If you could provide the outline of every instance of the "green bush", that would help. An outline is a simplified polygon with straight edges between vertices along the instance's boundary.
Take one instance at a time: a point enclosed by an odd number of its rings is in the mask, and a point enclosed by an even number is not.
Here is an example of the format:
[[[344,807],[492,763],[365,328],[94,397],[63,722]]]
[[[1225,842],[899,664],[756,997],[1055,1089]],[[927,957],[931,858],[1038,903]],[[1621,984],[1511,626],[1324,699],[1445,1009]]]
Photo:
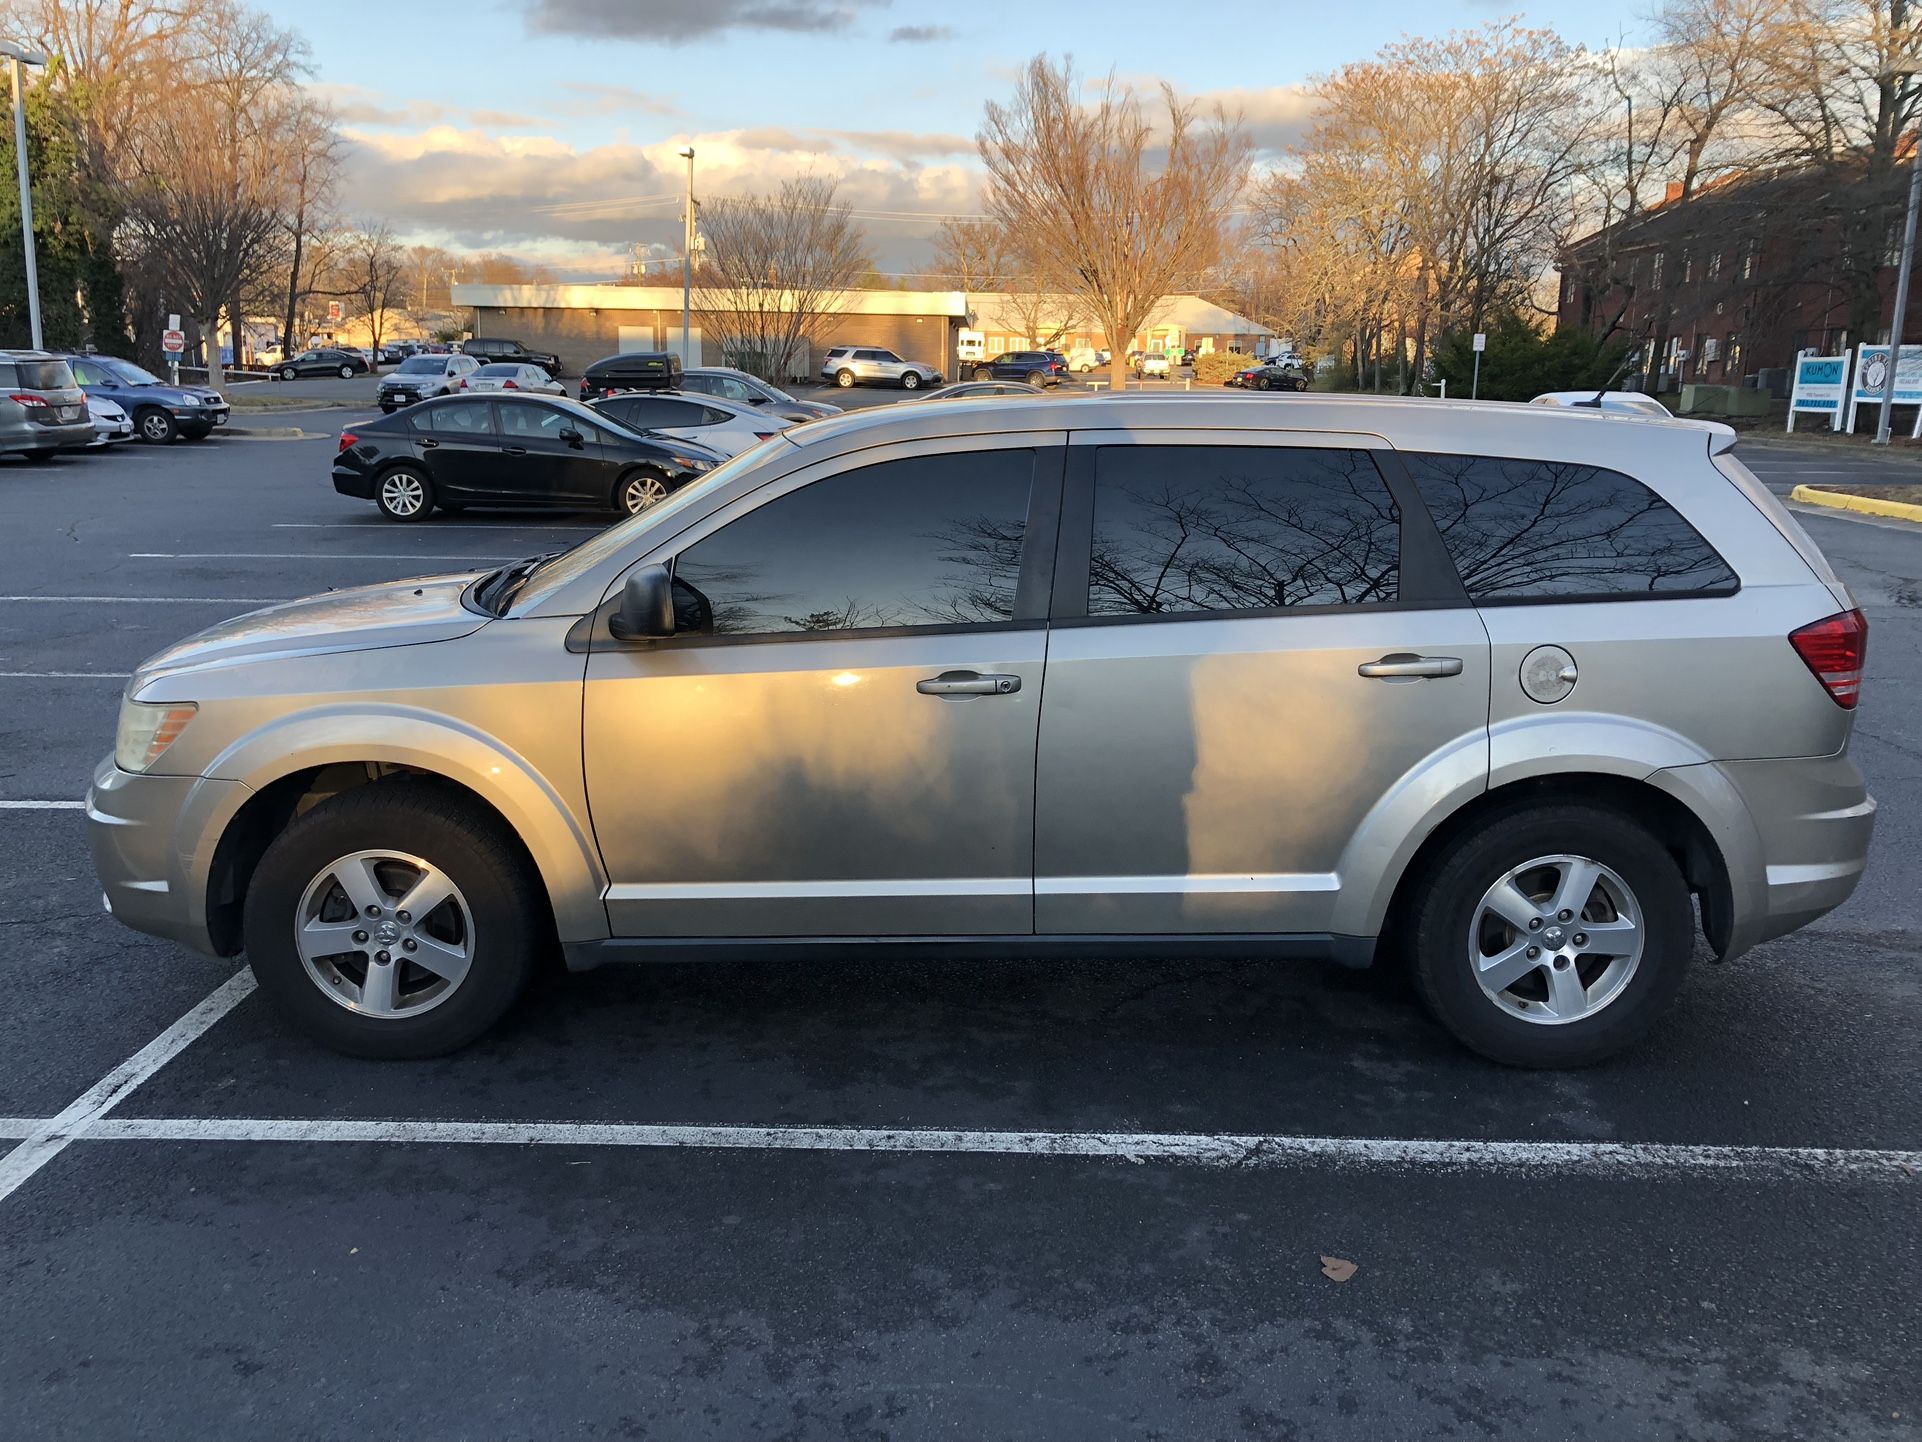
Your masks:
[[[1217,386],[1224,384],[1228,377],[1243,365],[1251,363],[1248,357],[1235,356],[1223,351],[1210,351],[1197,354],[1194,369],[1194,377],[1196,385]]]
[[[1587,329],[1571,328],[1543,334],[1517,312],[1509,311],[1494,315],[1486,324],[1487,348],[1482,356],[1477,394],[1481,399],[1526,401],[1547,391],[1601,389],[1615,378],[1629,347],[1625,341],[1604,343]],[[1435,373],[1448,381],[1449,398],[1468,398],[1473,384],[1475,356],[1470,332],[1463,331],[1446,338],[1435,350]]]

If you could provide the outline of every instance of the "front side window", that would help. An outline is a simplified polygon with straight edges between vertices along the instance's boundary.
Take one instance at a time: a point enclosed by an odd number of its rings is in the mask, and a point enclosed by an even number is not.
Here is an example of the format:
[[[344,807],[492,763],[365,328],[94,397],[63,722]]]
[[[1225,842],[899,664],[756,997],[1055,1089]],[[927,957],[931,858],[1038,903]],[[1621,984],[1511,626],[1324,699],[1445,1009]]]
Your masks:
[[[667,397],[634,395],[604,401],[599,408],[618,421],[637,429],[696,426],[704,423],[706,408],[696,403]]]
[[[1472,600],[1486,602],[1687,594],[1718,595],[1736,592],[1738,580],[1716,551],[1667,503],[1632,477],[1600,468],[1568,463],[1453,455],[1402,453]]]
[[[502,434],[511,437],[550,440],[558,440],[560,430],[579,427],[573,417],[549,407],[537,404],[508,401],[500,405],[500,421]]]
[[[494,430],[491,408],[485,401],[432,406],[418,415],[426,428],[440,435],[468,436],[493,436]]]
[[[751,636],[986,624],[1012,619],[1034,464],[1034,452],[1025,449],[924,456],[886,462],[829,477],[774,499],[689,547],[673,563],[677,612],[682,628],[696,634]]]
[[[1264,447],[1106,446],[1098,452],[1087,608],[1091,617],[1270,610],[1304,606],[1392,602],[1398,598],[1400,531],[1398,511],[1377,467],[1366,451]]]

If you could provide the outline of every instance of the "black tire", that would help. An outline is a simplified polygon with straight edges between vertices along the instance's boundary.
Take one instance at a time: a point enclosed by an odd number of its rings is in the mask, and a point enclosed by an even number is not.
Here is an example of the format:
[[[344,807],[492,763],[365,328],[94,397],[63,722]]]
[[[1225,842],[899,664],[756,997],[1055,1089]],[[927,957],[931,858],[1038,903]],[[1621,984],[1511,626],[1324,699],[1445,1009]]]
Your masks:
[[[281,378],[285,381],[292,381],[298,379],[298,372],[296,368],[292,366],[286,366],[281,369],[280,374]]]
[[[179,428],[172,415],[159,406],[145,406],[135,412],[134,421],[136,433],[141,441],[151,444],[166,444],[171,442],[179,435]]]
[[[383,403],[380,407],[383,414],[390,415],[394,413],[398,409],[395,405]]]
[[[972,372],[972,379],[977,382],[990,380],[994,378],[991,368],[979,367]]]
[[[485,806],[444,784],[418,777],[393,777],[341,793],[297,818],[268,846],[252,879],[244,905],[244,938],[248,960],[260,987],[282,1016],[315,1041],[340,1053],[378,1059],[427,1058],[460,1049],[492,1028],[519,998],[533,971],[545,930],[539,878],[505,826]],[[373,1017],[349,1009],[323,992],[294,945],[293,928],[306,887],[331,863],[357,852],[385,849],[416,856],[444,872],[459,890],[472,916],[471,959],[466,976],[437,1003],[416,1016]]]
[[[344,379],[350,379],[360,373],[359,368],[351,365],[343,364],[339,369],[339,375]]]
[[[1305,379],[1296,378],[1292,383],[1291,388],[1294,392],[1300,393],[1304,392],[1308,389],[1308,385]]]
[[[1422,999],[1441,1024],[1467,1047],[1498,1063],[1530,1068],[1572,1068],[1595,1063],[1639,1040],[1676,996],[1693,949],[1695,929],[1691,894],[1675,860],[1643,826],[1619,813],[1589,804],[1522,803],[1484,817],[1477,827],[1454,842],[1419,883],[1406,914],[1414,979]],[[1469,935],[1484,894],[1509,871],[1539,857],[1561,854],[1590,858],[1620,875],[1641,909],[1643,950],[1635,969],[1616,996],[1583,1019],[1546,1025],[1512,1014],[1487,996],[1474,974]]]
[[[30,462],[42,463],[53,459],[58,453],[57,448],[35,448],[27,450],[23,453]]]
[[[435,494],[431,479],[414,466],[395,466],[381,474],[376,480],[373,499],[382,517],[393,522],[411,524],[425,520],[435,508]],[[412,511],[406,508],[406,501],[414,492],[406,485],[411,480],[418,489],[419,502]]]
[[[625,516],[640,514],[658,504],[674,491],[674,486],[668,477],[656,468],[643,466],[622,473],[616,482],[611,495],[611,507],[618,513]],[[652,499],[645,499],[649,491],[654,492]],[[637,500],[644,500],[644,504],[637,504]]]
[[[846,389],[852,388],[856,383],[855,373],[850,369],[840,369],[835,376],[835,383],[839,388]]]
[[[911,371],[904,372],[900,380],[900,387],[906,391],[913,391],[919,389],[921,381],[917,373]]]

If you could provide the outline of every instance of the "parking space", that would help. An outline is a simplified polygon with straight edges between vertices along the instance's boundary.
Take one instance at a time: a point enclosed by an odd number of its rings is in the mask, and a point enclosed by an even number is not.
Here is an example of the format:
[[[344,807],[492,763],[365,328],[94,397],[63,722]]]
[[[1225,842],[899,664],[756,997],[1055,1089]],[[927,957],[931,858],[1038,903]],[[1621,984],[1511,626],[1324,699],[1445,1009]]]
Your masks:
[[[0,1010],[0,1138],[27,1139],[0,1163],[1,1435],[341,1435],[998,1436],[1915,1436],[1922,1197],[1922,998],[1914,877],[1922,842],[1922,531],[1820,515],[1805,522],[1864,601],[1874,628],[1856,748],[1883,809],[1867,880],[1848,907],[1727,967],[1697,964],[1674,1011],[1646,1046],[1587,1072],[1500,1071],[1462,1053],[1416,1008],[1397,974],[1247,961],[657,964],[543,978],[511,1023],[460,1055],[420,1064],[356,1063],[299,1041],[223,962],[135,935],[101,914],[77,802],[111,738],[121,676],[163,643],[266,601],[373,581],[484,565],[585,538],[602,520],[477,515],[397,527],[333,493],[326,471],[345,412],[313,413],[314,441],[233,438],[0,470],[0,923],[9,1006]],[[1358,1263],[1347,1283],[1323,1275],[1326,1256]]]

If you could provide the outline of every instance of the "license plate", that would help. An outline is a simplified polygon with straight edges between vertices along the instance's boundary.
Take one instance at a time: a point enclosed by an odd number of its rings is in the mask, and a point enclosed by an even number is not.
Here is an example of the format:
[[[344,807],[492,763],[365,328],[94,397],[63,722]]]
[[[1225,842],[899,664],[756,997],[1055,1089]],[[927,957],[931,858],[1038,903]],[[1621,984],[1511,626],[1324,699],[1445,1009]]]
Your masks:
[[[214,414],[213,419],[213,425],[218,426],[226,424],[228,420],[228,414],[223,411]]]
[[[69,421],[79,419],[81,412],[80,407],[70,405],[58,407],[58,417],[62,420]]]

